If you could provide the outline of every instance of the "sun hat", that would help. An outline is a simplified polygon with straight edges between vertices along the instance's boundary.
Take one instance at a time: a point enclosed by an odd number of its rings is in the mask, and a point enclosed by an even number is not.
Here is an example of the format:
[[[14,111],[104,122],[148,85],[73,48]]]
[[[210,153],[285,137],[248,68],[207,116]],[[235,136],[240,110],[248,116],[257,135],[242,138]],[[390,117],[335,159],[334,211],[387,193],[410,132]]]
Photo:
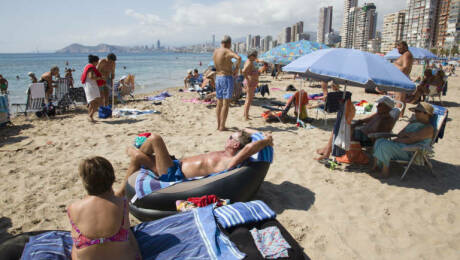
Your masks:
[[[391,98],[387,96],[383,96],[383,97],[377,100],[376,102],[378,103],[382,103],[389,107],[390,108],[394,108],[395,104],[394,100]]]
[[[121,77],[120,80],[123,80],[127,78],[127,76],[125,75]]]
[[[431,116],[433,115],[434,108],[428,103],[424,102],[420,102],[416,107],[409,108],[409,110],[413,112],[418,111],[424,112]]]
[[[26,75],[30,76],[34,76],[36,75],[32,72],[30,72]]]

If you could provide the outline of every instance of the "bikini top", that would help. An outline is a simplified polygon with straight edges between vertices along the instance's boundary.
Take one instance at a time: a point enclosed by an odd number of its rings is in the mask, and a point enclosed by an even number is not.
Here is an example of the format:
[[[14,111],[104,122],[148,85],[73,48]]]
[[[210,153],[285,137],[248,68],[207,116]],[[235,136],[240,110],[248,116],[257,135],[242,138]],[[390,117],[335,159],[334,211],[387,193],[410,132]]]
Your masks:
[[[107,238],[91,239],[82,234],[81,232],[76,226],[73,222],[70,217],[69,211],[67,209],[67,214],[68,216],[73,229],[78,233],[78,237],[72,237],[74,243],[76,248],[79,249],[98,244],[102,244],[108,241],[115,242],[121,242],[128,241],[129,237],[129,233],[128,229],[123,228],[124,221],[124,217],[126,212],[127,201],[125,198],[124,202],[123,217],[122,216],[121,226],[119,230],[116,234],[112,236]]]

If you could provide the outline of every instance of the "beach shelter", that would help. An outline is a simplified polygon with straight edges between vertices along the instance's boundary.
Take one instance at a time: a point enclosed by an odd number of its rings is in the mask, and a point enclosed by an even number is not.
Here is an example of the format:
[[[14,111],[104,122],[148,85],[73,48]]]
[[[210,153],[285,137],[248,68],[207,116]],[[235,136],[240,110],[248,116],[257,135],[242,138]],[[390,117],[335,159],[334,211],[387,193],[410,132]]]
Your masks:
[[[409,51],[413,54],[414,59],[420,60],[439,59],[437,56],[428,50],[422,48],[414,47],[409,47]],[[401,55],[396,48],[384,55],[385,60],[386,59],[391,60],[395,60],[401,56]]]
[[[273,48],[260,56],[259,59],[263,60],[266,62],[276,64],[286,65],[302,56],[318,50],[330,48],[327,45],[311,41],[301,40],[302,41],[291,42],[277,46],[277,47]]]
[[[354,49],[333,48],[316,51],[303,56],[283,67],[283,71],[290,72],[300,73],[309,78],[313,78],[324,81],[328,81],[333,80],[335,83],[368,88],[373,88],[377,87],[382,90],[388,91],[413,92],[416,86],[411,80],[392,64],[378,55]]]
[[[309,78],[313,78],[324,81],[333,81],[339,84],[344,84],[343,98],[345,99],[347,93],[346,89],[347,85],[368,88],[373,88],[377,87],[382,90],[390,91],[413,92],[415,89],[415,84],[405,75],[392,64],[380,56],[371,53],[353,49],[332,48],[328,49],[319,50],[303,56],[284,67],[283,70],[289,72],[300,73]],[[337,156],[341,156],[345,154],[346,147],[336,145],[336,140],[340,140],[340,135],[342,127],[343,117],[345,113],[344,105],[337,114],[337,119],[334,128],[334,140],[332,150],[332,155]],[[345,125],[342,129],[348,129]]]

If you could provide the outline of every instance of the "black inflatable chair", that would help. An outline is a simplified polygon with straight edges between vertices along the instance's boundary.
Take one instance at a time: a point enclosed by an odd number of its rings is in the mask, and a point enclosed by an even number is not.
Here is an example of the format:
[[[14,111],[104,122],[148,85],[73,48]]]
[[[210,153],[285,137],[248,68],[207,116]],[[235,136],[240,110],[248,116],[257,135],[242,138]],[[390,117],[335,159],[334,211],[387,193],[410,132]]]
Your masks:
[[[142,221],[148,221],[157,219],[176,214],[176,200],[185,200],[190,197],[198,197],[213,194],[221,198],[230,199],[231,202],[243,202],[251,200],[256,194],[268,171],[270,163],[266,162],[251,162],[247,165],[225,173],[197,180],[179,183],[169,187],[158,190],[140,199],[137,199],[129,204],[131,213],[137,218]],[[125,190],[127,198],[131,201],[135,194],[135,186],[136,178],[138,173],[134,173],[129,179]]]

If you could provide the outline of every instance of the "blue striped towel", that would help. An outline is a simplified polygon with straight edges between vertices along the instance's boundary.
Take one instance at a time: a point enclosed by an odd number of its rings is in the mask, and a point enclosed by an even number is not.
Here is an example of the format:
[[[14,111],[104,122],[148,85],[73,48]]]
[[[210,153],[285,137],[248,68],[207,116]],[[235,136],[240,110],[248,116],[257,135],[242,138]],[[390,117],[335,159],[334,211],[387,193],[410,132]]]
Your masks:
[[[225,206],[220,207],[214,210],[214,214],[218,223],[225,229],[238,225],[261,221],[268,219],[276,218],[276,214],[264,202],[259,200],[254,200],[256,201],[244,202],[245,203],[240,202]]]
[[[212,205],[204,208],[200,208],[154,221],[141,223],[132,228],[133,233],[135,237],[144,260],[181,259],[220,260],[236,260],[245,258],[245,254],[239,251],[235,244],[224,234],[218,228],[214,218]],[[53,260],[70,259],[72,244],[73,243],[70,232],[64,231],[52,231],[31,237],[26,245],[21,260],[35,260],[42,259]]]
[[[158,179],[155,174],[151,170],[141,168],[136,178],[135,187],[136,194],[132,201],[132,202],[138,199],[140,199],[148,195],[157,190],[171,186],[182,182],[191,181],[208,177],[217,175],[223,173],[227,172],[227,170],[209,175],[208,176],[192,178],[180,180],[173,182],[164,182]],[[257,153],[253,155],[249,158],[249,161],[260,161],[272,163],[273,161],[273,156],[274,152],[273,147],[267,146]],[[252,140],[253,142],[264,139],[263,134],[259,132],[252,135]]]

